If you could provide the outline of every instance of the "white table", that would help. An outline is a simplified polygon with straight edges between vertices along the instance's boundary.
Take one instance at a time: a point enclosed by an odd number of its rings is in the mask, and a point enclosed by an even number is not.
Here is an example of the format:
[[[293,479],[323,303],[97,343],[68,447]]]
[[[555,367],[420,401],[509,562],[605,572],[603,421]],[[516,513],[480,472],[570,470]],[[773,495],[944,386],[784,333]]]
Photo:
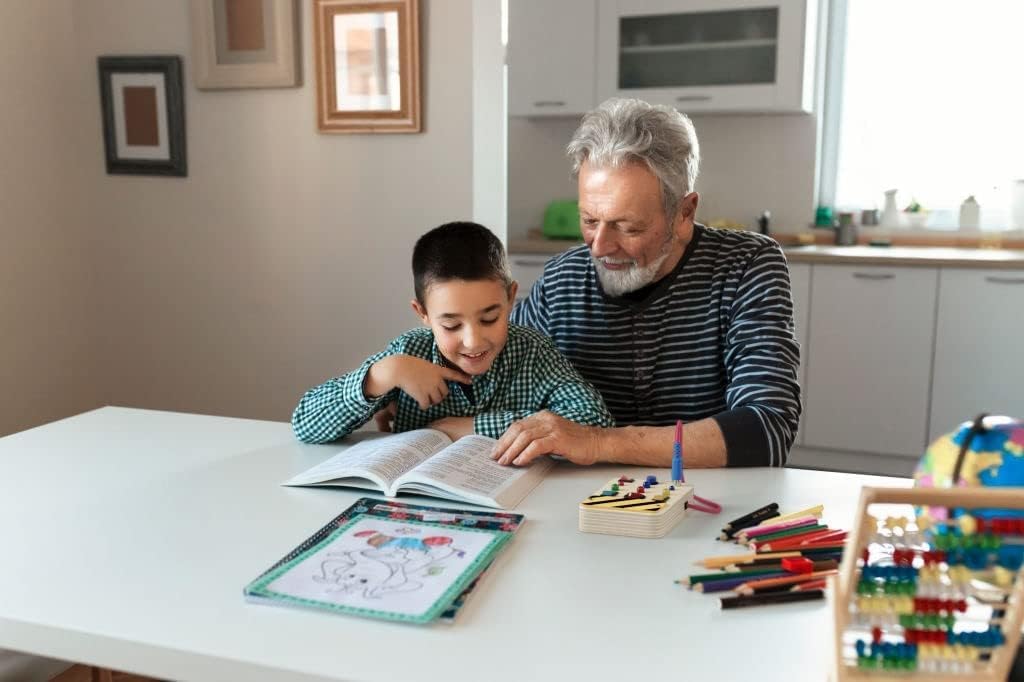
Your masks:
[[[732,553],[736,547],[712,540],[723,523],[771,500],[790,510],[824,503],[830,524],[850,525],[861,485],[908,486],[908,480],[810,471],[768,469],[689,471],[698,493],[724,505],[719,517],[692,512],[668,537],[653,541],[577,532],[577,501],[614,475],[663,473],[644,469],[558,465],[518,508],[528,520],[452,626],[414,626],[251,604],[242,599],[242,587],[361,495],[357,490],[283,488],[278,483],[335,453],[339,446],[307,446],[294,442],[288,424],[114,408],[105,408],[0,439],[0,647],[171,679],[218,680],[346,679],[455,680],[615,679],[667,666],[673,679],[736,679],[783,680],[824,679],[831,655],[829,609],[824,601],[721,612],[716,598],[686,591],[672,580],[699,570],[691,564],[703,556]]]

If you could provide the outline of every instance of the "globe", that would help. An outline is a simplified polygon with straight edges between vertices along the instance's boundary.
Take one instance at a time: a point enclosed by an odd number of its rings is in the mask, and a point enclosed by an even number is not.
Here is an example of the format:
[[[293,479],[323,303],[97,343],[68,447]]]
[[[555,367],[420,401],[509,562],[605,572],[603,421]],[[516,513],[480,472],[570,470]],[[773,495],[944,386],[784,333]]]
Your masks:
[[[975,430],[973,421],[964,423],[954,432],[941,436],[928,447],[914,472],[914,483],[916,487],[991,486],[1024,487],[1024,421],[1004,416],[987,416],[979,422],[980,429]],[[989,510],[975,510],[971,513],[980,517],[1024,517],[1024,510],[993,509]],[[953,481],[954,471],[962,446],[969,438],[969,444],[960,468],[958,480]],[[932,508],[928,511],[932,519],[939,520],[945,516],[942,509]]]

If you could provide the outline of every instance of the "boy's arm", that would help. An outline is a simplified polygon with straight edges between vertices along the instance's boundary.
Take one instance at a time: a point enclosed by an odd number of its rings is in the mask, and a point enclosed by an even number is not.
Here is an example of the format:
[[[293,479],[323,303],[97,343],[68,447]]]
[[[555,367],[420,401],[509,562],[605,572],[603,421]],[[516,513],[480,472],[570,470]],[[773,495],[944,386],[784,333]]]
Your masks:
[[[614,426],[614,420],[599,392],[579,374],[567,359],[560,354],[549,339],[544,339],[536,353],[530,360],[532,375],[542,378],[536,386],[529,387],[530,393],[529,402],[521,409],[477,414],[474,420],[475,433],[498,438],[515,422],[545,409],[579,425],[607,427]]]
[[[368,399],[364,392],[364,381],[371,367],[380,360],[398,352],[394,342],[387,349],[369,358],[357,369],[340,377],[331,379],[318,386],[307,391],[298,404],[292,416],[293,431],[298,439],[307,443],[326,443],[344,437],[364,424],[380,409],[395,397],[396,388],[376,398]]]

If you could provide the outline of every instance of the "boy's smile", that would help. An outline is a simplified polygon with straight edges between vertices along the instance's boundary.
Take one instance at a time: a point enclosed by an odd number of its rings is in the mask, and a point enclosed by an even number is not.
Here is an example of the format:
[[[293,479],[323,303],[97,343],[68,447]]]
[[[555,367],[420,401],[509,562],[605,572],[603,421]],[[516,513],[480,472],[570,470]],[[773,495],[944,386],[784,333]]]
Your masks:
[[[423,322],[432,329],[438,349],[447,361],[469,375],[478,376],[488,371],[507,341],[509,317],[517,286],[514,282],[507,290],[501,281],[489,280],[445,280],[431,283],[424,292],[424,305],[414,300],[411,305]]]

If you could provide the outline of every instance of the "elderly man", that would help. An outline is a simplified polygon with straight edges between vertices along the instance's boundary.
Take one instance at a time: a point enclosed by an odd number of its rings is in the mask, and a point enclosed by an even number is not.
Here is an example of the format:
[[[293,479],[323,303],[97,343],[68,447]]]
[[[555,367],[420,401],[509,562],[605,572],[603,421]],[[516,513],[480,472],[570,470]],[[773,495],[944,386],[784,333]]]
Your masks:
[[[783,466],[797,429],[801,410],[798,382],[799,348],[795,339],[788,265],[778,243],[757,233],[711,229],[694,222],[699,197],[694,190],[699,161],[698,141],[690,120],[676,110],[635,100],[610,99],[585,116],[567,148],[578,183],[581,229],[585,243],[551,259],[529,295],[512,313],[512,321],[542,330],[603,395],[617,423],[617,428],[583,427],[544,411],[515,423],[500,439],[493,455],[501,464],[522,465],[551,452],[577,463],[611,462],[668,467],[671,460],[676,419],[684,420],[684,460],[688,467],[747,466]]]

